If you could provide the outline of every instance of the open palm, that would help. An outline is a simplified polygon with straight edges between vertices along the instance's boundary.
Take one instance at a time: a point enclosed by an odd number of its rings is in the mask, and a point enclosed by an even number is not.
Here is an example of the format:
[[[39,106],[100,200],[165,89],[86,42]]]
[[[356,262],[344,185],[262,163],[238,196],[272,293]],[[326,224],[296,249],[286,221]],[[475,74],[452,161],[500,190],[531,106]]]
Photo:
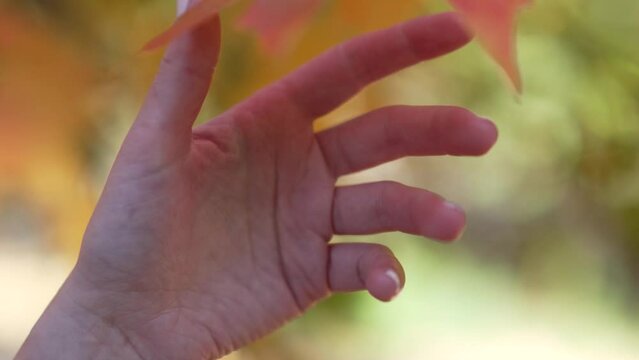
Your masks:
[[[389,250],[376,244],[329,244],[333,234],[369,234],[396,230],[442,240],[454,240],[464,228],[464,214],[460,209],[428,191],[386,182],[336,188],[336,178],[408,155],[479,155],[487,152],[497,138],[495,126],[465,110],[452,107],[417,107],[399,106],[382,108],[324,132],[313,133],[312,120],[332,110],[371,82],[417,62],[444,54],[465,44],[470,39],[454,15],[446,14],[421,18],[384,31],[369,34],[335,48],[203,126],[192,127],[207,92],[219,50],[219,22],[216,18],[171,45],[144,107],[126,139],[88,229],[77,266],[62,292],[82,309],[112,329],[108,336],[118,338],[123,352],[144,359],[205,359],[219,357],[276,329],[333,292],[368,290],[374,297],[388,302],[400,291],[404,280],[402,268]]]

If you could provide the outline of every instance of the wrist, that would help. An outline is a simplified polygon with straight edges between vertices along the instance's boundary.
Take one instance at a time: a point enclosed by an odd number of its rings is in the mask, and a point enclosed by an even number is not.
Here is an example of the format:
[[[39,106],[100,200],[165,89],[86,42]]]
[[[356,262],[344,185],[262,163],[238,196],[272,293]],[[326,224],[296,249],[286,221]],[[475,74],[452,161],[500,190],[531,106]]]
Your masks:
[[[93,309],[83,304],[81,291],[76,288],[73,272],[45,311],[34,327],[17,355],[15,360],[42,359],[109,359],[113,358],[137,360],[141,359],[134,346],[128,341],[128,337],[115,323],[109,322],[107,318],[101,316]]]

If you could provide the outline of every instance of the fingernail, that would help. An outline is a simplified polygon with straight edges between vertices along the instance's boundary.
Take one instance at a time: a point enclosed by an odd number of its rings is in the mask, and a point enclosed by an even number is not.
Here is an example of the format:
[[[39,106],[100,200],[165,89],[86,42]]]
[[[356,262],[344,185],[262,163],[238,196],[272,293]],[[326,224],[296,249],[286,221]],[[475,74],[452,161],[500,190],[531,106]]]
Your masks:
[[[445,201],[444,204],[444,206],[448,209],[453,211],[462,212],[462,210],[461,206],[457,205],[457,204],[450,201]]]
[[[431,234],[434,238],[447,242],[454,241],[460,238],[463,233],[463,231],[465,224],[465,214],[461,206],[449,201],[444,201],[441,206],[441,207],[435,214],[431,220],[434,225]]]
[[[465,217],[465,213],[462,207],[459,205],[455,203],[448,201],[446,201],[445,206],[451,210],[452,210],[461,214]],[[466,224],[464,220],[464,224],[453,239],[453,241],[459,240],[463,235],[465,231],[466,227]]]
[[[401,291],[401,284],[400,279],[398,275],[394,270],[390,269],[385,272],[386,276],[392,280],[395,284],[395,292],[393,296],[394,299]]]
[[[177,3],[177,15],[178,17],[182,15],[188,8],[190,3],[190,0],[178,0]]]
[[[497,132],[498,130],[494,122],[490,119],[482,117],[478,117],[478,119],[480,122],[482,128],[487,131],[493,132]]]

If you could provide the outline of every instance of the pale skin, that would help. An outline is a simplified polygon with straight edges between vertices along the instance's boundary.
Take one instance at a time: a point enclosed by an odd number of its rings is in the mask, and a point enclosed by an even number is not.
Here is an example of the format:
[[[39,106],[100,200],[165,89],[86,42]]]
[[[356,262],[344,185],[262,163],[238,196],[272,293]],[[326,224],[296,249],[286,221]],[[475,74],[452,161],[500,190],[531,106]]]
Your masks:
[[[378,300],[389,301],[399,293],[406,281],[400,264],[388,248],[370,243],[331,244],[335,234],[359,235],[398,231],[445,241],[457,239],[465,226],[464,211],[431,192],[390,182],[336,187],[337,178],[406,156],[450,155],[477,156],[486,153],[498,138],[494,124],[458,107],[396,106],[379,109],[325,131],[314,133],[311,123],[360,91],[366,85],[406,67],[450,52],[468,43],[469,37],[455,14],[444,14],[421,18],[381,31],[365,35],[336,47],[209,122],[193,128],[193,124],[208,91],[219,53],[220,33],[219,19],[214,19],[174,42],[168,49],[159,74],[118,155],[101,198],[87,230],[77,264],[17,355],[18,359],[216,359],[270,333],[333,293],[366,290]]]

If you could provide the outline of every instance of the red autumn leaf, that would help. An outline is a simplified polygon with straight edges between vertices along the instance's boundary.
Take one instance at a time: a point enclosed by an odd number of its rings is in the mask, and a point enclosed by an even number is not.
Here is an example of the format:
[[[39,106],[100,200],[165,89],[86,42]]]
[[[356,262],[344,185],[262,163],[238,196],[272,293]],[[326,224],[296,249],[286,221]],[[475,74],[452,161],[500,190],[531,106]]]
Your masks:
[[[449,0],[464,18],[471,30],[475,32],[482,45],[504,70],[518,93],[522,92],[522,83],[517,63],[515,33],[517,15],[521,7],[530,3],[532,0]],[[276,52],[286,47],[300,31],[304,24],[308,22],[321,4],[323,0],[255,0],[240,20],[239,27],[253,31],[259,36],[262,47],[267,51]],[[201,0],[189,9],[175,23],[171,28],[148,43],[143,49],[147,51],[166,45],[174,39],[191,30],[216,14],[225,7],[229,6],[235,0]]]
[[[519,10],[524,6],[529,4],[532,0],[450,0],[450,2],[463,17],[470,28],[474,31],[482,45],[504,70],[518,94],[522,92],[522,82],[517,62],[516,49],[516,21]]]
[[[153,50],[168,44],[176,38],[188,32],[206,21],[215,15],[218,14],[221,9],[231,4],[234,0],[202,0],[188,9],[183,15],[178,18],[171,28],[153,39],[143,47],[143,51],[148,51]]]
[[[317,10],[322,0],[255,0],[244,16],[240,19],[239,27],[253,31],[259,36],[262,47],[266,50],[271,52],[275,52],[283,49],[309,20]]]
[[[313,15],[321,3],[321,0],[255,0],[254,2],[240,21],[239,26],[245,29],[255,31],[259,37],[262,45],[267,51],[277,51],[282,49]],[[202,0],[190,8],[176,21],[172,27],[149,42],[142,50],[146,51],[153,50],[166,45],[176,38],[201,24],[224,8],[231,4],[235,0]]]

